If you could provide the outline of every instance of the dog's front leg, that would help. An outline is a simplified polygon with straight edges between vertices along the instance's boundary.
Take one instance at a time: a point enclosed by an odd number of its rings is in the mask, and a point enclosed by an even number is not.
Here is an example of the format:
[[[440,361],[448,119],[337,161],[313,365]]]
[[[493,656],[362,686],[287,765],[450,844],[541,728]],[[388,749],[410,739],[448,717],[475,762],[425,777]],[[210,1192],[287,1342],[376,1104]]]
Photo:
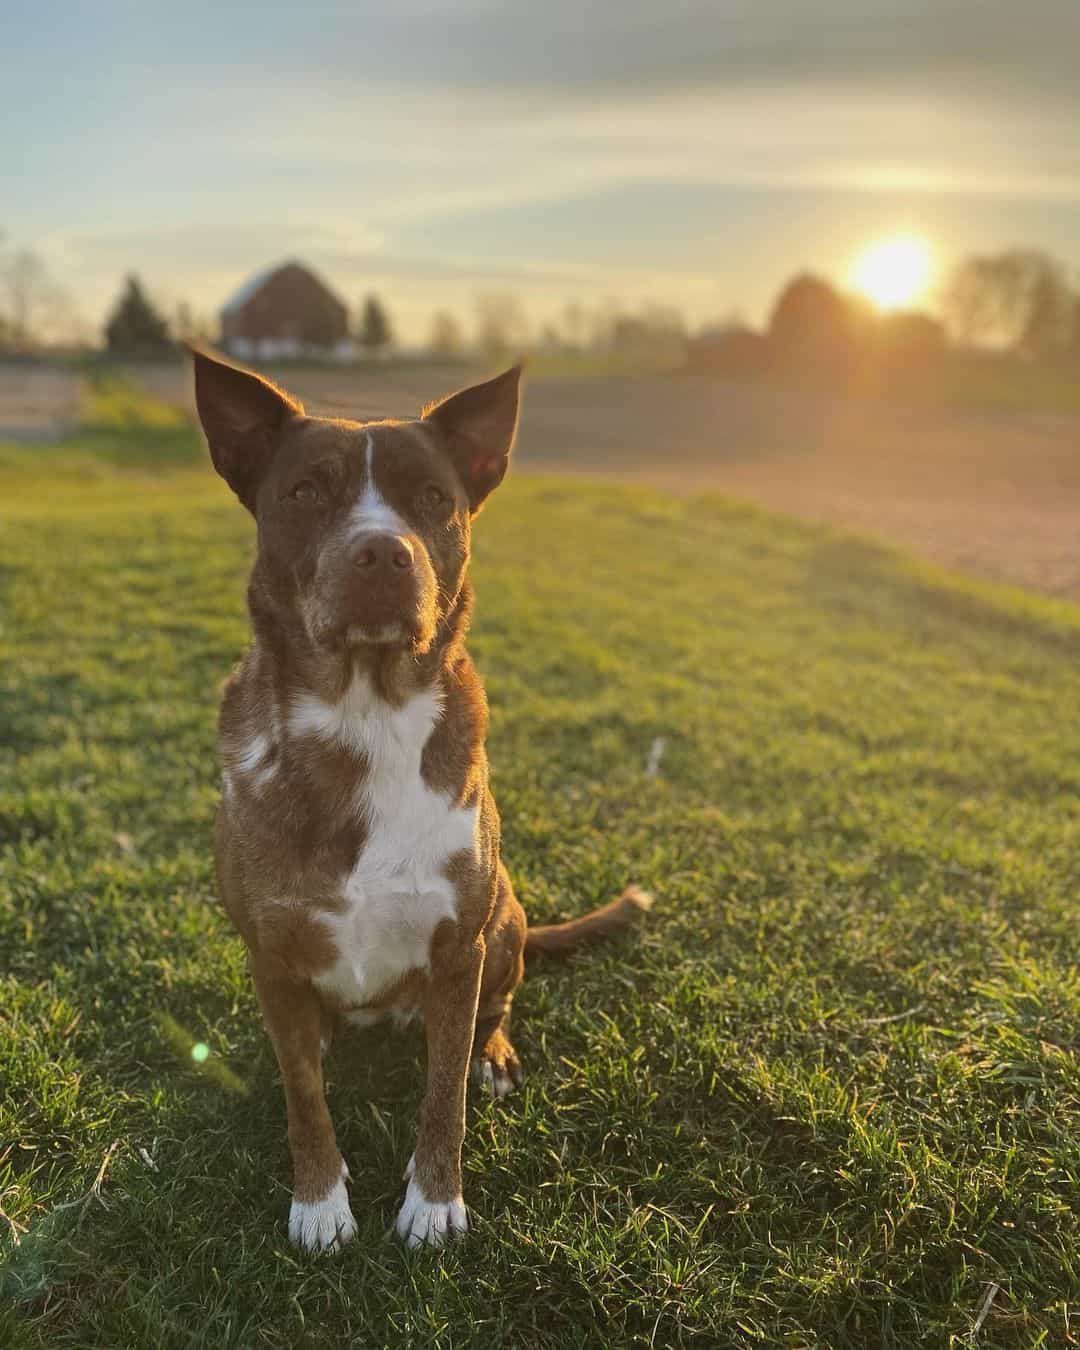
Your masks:
[[[352,1238],[357,1233],[344,1182],[349,1174],[340,1153],[325,1097],[321,1060],[322,1014],[319,998],[310,984],[260,969],[257,963],[254,970],[256,990],[281,1071],[287,1107],[288,1131],[294,1171],[294,1188],[289,1220],[289,1237],[295,1244],[312,1251],[332,1249]]]
[[[428,1056],[427,1080],[415,1153],[409,1163],[407,1193],[397,1221],[397,1233],[411,1248],[426,1243],[439,1246],[449,1234],[466,1231],[468,1222],[462,1196],[461,1155],[464,1136],[466,1082],[484,960],[483,938],[478,938],[473,946],[440,954],[433,952],[431,973],[424,1008]]]

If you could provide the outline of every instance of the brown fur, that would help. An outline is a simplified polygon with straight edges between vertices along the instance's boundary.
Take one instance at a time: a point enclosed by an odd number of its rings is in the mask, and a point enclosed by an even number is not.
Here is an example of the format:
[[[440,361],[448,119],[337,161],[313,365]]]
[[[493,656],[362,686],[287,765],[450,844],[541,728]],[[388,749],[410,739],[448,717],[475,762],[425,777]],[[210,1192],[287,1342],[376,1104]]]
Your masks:
[[[334,1187],[343,1166],[323,1093],[320,1037],[336,1014],[422,1012],[427,1030],[428,1072],[415,1156],[415,1178],[427,1202],[448,1203],[460,1196],[465,1087],[470,1054],[499,1093],[520,1080],[520,1064],[509,1038],[510,1008],[528,950],[559,951],[582,938],[613,932],[648,903],[634,888],[592,916],[530,933],[500,855],[499,817],[488,784],[486,698],[464,645],[473,603],[467,575],[471,518],[504,475],[517,417],[517,370],[454,396],[413,422],[361,424],[305,417],[301,404],[258,378],[196,352],[196,396],[215,465],[259,522],[259,546],[248,591],[254,643],[223,692],[218,737],[226,784],[217,822],[217,870],[221,899],[250,950],[255,984],[284,1081],[297,1202],[317,1203]],[[365,746],[328,739],[297,718],[297,707],[341,708],[359,679],[377,705],[405,710],[415,697],[437,689],[440,709],[420,753],[420,780],[451,811],[476,810],[474,845],[447,856],[442,871],[455,899],[455,916],[436,923],[426,964],[401,971],[357,1005],[317,987],[339,958],[331,921],[347,912],[343,883],[364,853],[372,824],[357,802],[371,771]],[[402,530],[398,572],[385,560],[378,585],[367,581],[377,550],[359,556],[351,511],[371,486]],[[398,637],[379,635],[390,620]]]
[[[528,930],[525,943],[525,955],[562,952],[593,938],[613,935],[625,929],[634,918],[652,906],[653,898],[636,886],[630,886],[616,899],[588,914],[561,924],[532,928]]]

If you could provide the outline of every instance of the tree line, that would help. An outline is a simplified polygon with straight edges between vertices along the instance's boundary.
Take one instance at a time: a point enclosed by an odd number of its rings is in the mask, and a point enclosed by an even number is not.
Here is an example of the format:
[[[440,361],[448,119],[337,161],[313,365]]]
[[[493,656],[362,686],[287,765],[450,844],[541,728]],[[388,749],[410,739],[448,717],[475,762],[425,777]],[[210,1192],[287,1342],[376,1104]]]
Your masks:
[[[1080,354],[1080,294],[1070,283],[1069,273],[1063,263],[1041,250],[1016,247],[997,254],[969,257],[956,268],[942,294],[942,312],[954,342],[965,346],[1007,349],[1034,360],[1050,359],[1066,353]]]
[[[1035,248],[1014,248],[961,260],[936,296],[938,318],[926,313],[878,314],[867,302],[808,272],[797,276],[781,290],[762,333],[734,321],[710,326],[689,344],[691,362],[750,369],[768,362],[842,366],[869,349],[884,359],[931,361],[948,345],[1007,352],[1030,361],[1051,362],[1080,357],[1080,290],[1063,262]],[[653,304],[629,312],[610,298],[589,306],[573,301],[535,330],[521,298],[510,290],[480,292],[474,299],[471,325],[445,308],[433,313],[424,347],[436,358],[456,360],[477,352],[493,360],[526,350],[653,352],[673,353],[686,347],[687,331],[683,316],[673,306]],[[39,255],[28,249],[7,248],[0,234],[0,352],[32,351],[64,342],[93,345],[66,292],[54,282]],[[135,274],[128,276],[103,328],[104,346],[118,356],[165,357],[179,341],[216,340],[216,325],[181,303],[169,317]],[[371,293],[357,307],[350,337],[369,356],[383,355],[397,345],[395,326],[382,299]]]
[[[938,317],[918,310],[880,312],[861,296],[845,292],[814,273],[802,273],[783,286],[761,332],[735,321],[715,326],[688,344],[688,364],[692,369],[733,375],[805,373],[817,379],[844,378],[863,370],[886,376],[916,374],[941,364],[947,350],[995,352],[1024,362],[1053,365],[1080,360],[1080,297],[1063,264],[1038,249],[1015,248],[995,254],[967,257],[953,270],[937,296]]]

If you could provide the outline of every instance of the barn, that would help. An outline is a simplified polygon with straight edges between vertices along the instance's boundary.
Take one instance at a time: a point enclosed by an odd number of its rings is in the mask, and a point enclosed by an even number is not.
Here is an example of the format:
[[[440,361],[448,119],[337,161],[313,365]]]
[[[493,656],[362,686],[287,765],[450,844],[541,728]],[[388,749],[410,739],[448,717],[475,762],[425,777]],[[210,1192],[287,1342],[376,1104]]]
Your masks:
[[[311,269],[294,259],[257,273],[242,285],[225,304],[220,315],[221,343],[230,353],[243,360],[267,360],[302,357],[349,359],[354,351],[349,335],[349,317],[346,305]]]

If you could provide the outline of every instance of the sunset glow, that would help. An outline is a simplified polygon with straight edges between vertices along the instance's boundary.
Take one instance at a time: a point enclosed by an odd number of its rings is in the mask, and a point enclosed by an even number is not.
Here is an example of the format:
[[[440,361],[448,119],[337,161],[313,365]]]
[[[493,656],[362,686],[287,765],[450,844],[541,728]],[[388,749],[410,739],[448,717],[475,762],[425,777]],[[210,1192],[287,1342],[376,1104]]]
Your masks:
[[[855,288],[880,309],[887,310],[911,306],[925,298],[933,271],[932,251],[926,240],[916,235],[898,234],[875,241],[859,254],[852,267],[851,278]]]

